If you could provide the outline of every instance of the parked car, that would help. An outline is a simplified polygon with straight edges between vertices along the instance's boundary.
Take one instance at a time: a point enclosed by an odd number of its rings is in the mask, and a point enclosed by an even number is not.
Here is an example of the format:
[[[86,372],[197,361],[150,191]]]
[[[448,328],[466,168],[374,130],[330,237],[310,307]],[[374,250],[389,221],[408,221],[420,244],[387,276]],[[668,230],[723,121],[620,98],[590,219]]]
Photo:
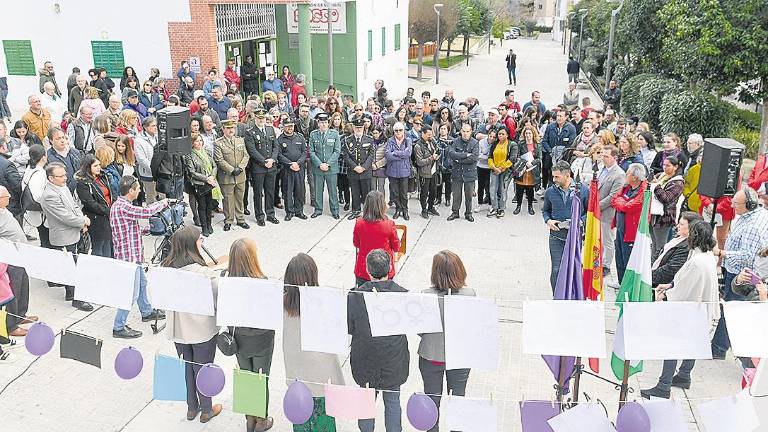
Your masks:
[[[522,33],[520,28],[518,27],[513,27],[510,29],[510,33],[514,35],[515,37],[519,37],[521,34]]]

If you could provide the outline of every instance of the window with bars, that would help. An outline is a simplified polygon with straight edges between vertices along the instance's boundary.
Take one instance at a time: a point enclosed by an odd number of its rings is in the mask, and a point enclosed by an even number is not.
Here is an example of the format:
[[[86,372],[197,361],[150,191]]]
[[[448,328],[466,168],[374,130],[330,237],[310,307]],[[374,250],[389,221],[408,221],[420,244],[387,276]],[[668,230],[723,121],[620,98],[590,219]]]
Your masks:
[[[267,37],[272,37],[276,35],[276,26],[274,5],[266,4],[245,3],[243,4],[215,4],[215,11],[216,28],[217,36],[217,41],[221,43],[255,39]]]

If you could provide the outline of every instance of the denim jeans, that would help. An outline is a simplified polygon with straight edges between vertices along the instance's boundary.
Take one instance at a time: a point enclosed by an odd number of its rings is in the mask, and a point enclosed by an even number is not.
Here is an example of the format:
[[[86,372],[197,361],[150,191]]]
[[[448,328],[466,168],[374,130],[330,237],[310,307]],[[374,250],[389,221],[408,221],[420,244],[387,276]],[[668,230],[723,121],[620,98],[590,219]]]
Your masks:
[[[730,341],[723,312],[722,305],[720,305],[721,311],[721,316],[715,331],[712,341],[712,347],[713,355],[724,355],[730,347]],[[731,286],[733,280],[737,275],[729,272],[723,268],[724,286],[724,301],[742,301],[746,299],[742,296],[737,294],[732,291]]]
[[[509,171],[505,171],[500,174],[491,173],[490,184],[490,200],[492,209],[497,210],[506,210],[506,203],[508,195],[508,188],[511,181],[512,177]]]
[[[634,243],[628,243],[624,241],[624,231],[623,227],[617,227],[614,254],[617,273],[618,283],[621,284],[631,253]]]
[[[137,303],[142,316],[148,316],[152,311],[152,307],[148,300],[146,291],[147,281],[143,268],[139,266],[136,271],[136,275],[134,288],[133,301]],[[122,330],[125,326],[130,310],[126,310],[118,309],[113,326],[113,330],[118,331]]]
[[[564,237],[555,236],[551,231],[550,233],[549,240],[549,244],[551,263],[550,283],[553,295],[554,295],[563,253],[564,251],[565,241]]]
[[[102,239],[92,239],[92,247],[91,254],[97,256],[110,258],[114,257],[113,256],[112,238]]]
[[[664,360],[662,372],[656,387],[667,392],[671,389],[672,380],[677,368],[678,360]],[[695,364],[695,360],[683,360],[678,373],[679,378],[690,380],[690,374]]]
[[[402,424],[401,419],[402,411],[400,403],[400,396],[399,387],[391,389],[384,389],[392,391],[382,391],[385,409],[384,420],[385,418],[385,432],[402,432]],[[361,432],[373,432],[375,425],[375,419],[363,419],[358,421],[358,425]]]
[[[516,84],[516,68],[507,68],[508,72],[509,82]]]

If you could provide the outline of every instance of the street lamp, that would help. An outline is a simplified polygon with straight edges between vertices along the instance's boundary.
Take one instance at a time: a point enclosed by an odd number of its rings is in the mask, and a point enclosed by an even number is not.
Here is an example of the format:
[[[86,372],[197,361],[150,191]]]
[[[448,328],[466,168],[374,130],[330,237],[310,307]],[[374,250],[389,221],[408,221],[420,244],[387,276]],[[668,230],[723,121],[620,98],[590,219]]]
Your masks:
[[[613,50],[615,34],[615,29],[617,24],[618,16],[624,3],[624,0],[620,0],[619,6],[611,12],[611,20],[609,40],[608,51],[608,56],[606,61],[605,76],[605,90],[607,91],[609,87],[609,83],[611,78],[612,72],[612,64]]]
[[[579,44],[578,61],[580,65],[581,64],[582,56],[582,46],[584,38],[584,34],[583,30],[584,22],[585,17],[588,15],[588,9],[584,9],[584,14],[583,14],[580,19]]]
[[[437,3],[432,6],[437,16],[437,27],[436,46],[434,58],[435,76],[435,84],[439,84],[439,66],[438,59],[439,61],[440,39],[440,10],[444,5],[441,3]]]
[[[565,31],[565,29],[563,30],[564,34],[563,39],[563,43],[564,55],[566,52],[566,44],[568,47],[568,53],[570,56],[570,42],[567,43],[566,40],[570,40],[572,41],[571,21],[572,17],[577,13],[575,12],[570,12],[567,16],[566,24],[569,31],[569,33],[570,39],[566,36]]]
[[[329,86],[332,86],[334,83],[334,69],[333,46],[333,35],[332,12],[332,6],[340,2],[338,0],[324,0],[326,5],[327,21],[328,49],[328,68]]]

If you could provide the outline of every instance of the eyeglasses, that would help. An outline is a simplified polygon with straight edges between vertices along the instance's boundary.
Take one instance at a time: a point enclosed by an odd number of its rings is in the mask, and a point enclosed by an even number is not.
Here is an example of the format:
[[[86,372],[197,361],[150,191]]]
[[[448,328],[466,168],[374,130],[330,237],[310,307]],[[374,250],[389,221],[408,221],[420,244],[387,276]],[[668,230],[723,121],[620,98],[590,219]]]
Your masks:
[[[63,175],[51,175],[51,177],[58,178],[65,178],[68,176],[65,174],[61,174]]]
[[[405,130],[403,129],[394,129],[394,132],[402,132]]]

